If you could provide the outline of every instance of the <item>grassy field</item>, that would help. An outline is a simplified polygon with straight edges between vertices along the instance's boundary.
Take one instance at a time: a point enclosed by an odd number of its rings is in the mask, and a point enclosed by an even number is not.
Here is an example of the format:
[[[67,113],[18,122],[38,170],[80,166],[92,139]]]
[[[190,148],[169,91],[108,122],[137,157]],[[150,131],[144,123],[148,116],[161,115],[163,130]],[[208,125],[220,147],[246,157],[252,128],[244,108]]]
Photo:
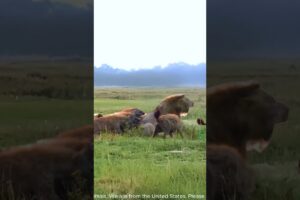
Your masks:
[[[52,137],[61,131],[76,127],[79,127],[87,124],[91,122],[91,117],[89,116],[91,108],[90,103],[85,100],[70,100],[54,99],[25,97],[21,97],[17,101],[13,98],[2,97],[0,107],[1,112],[0,119],[1,123],[0,132],[0,144],[1,148],[26,144],[33,143],[40,139]]]
[[[196,195],[205,195],[206,189],[205,182],[206,178],[205,133],[205,127],[200,127],[196,125],[196,118],[200,116],[205,119],[205,107],[206,101],[205,94],[205,90],[201,89],[185,88],[163,88],[159,89],[149,88],[99,88],[95,90],[94,109],[96,113],[108,114],[129,107],[136,107],[146,112],[152,111],[164,97],[171,94],[182,93],[195,102],[195,106],[192,108],[187,116],[183,118],[184,126],[184,139],[177,137],[164,139],[160,137],[156,138],[151,138],[142,136],[142,129],[127,131],[123,136],[113,136],[109,134],[104,134],[100,137],[95,139],[94,144],[94,190],[96,195],[107,195],[100,198],[105,199],[109,199],[108,195],[115,194],[123,195],[128,194],[140,195],[144,194],[168,195],[168,199],[181,199],[172,195],[186,195],[187,199],[189,194]],[[137,199],[161,199],[161,197],[150,196],[149,198],[134,198]]]
[[[59,132],[74,128],[77,128],[87,124],[92,124],[93,104],[93,98],[92,67],[88,68],[90,62],[71,60],[57,60],[41,59],[25,60],[21,59],[16,61],[4,59],[0,61],[0,125],[0,151],[7,148],[13,148],[17,146],[35,143],[39,140],[53,137]],[[25,181],[22,182],[20,188],[11,188],[7,178],[11,175],[4,172],[15,173],[20,173],[7,170],[6,164],[1,162],[1,184],[0,199],[8,199],[2,195],[6,193],[5,189],[9,188],[10,199],[21,199],[16,196],[21,194],[14,193],[14,189],[21,191]],[[67,195],[72,199],[82,199],[82,190],[75,188],[77,190]],[[30,166],[30,162],[37,162],[37,160],[27,159],[25,163],[20,163],[20,166]],[[40,173],[44,174],[50,171],[41,169],[35,176],[43,178]],[[2,157],[7,155],[4,150]],[[15,153],[11,158],[17,157]],[[41,184],[46,183],[42,179]],[[24,191],[28,192],[26,186]]]
[[[92,67],[86,68],[88,62],[67,60],[50,61],[46,59],[42,60],[28,60],[12,61],[6,60],[0,62],[0,68],[1,72],[0,77],[0,119],[1,123],[0,130],[0,147],[2,148],[32,143],[39,139],[51,137],[60,131],[92,123],[93,104],[92,99],[93,87],[91,73]]]
[[[255,80],[261,82],[261,88],[273,96],[279,101],[287,105],[290,110],[288,122],[276,125],[270,146],[261,154],[252,152],[249,157],[249,162],[256,173],[256,189],[251,199],[256,200],[300,200],[300,175],[298,171],[298,162],[300,158],[300,128],[299,124],[300,120],[300,95],[299,91],[300,79],[300,62],[288,60],[261,60],[257,61],[222,62],[210,63],[208,70],[208,85],[213,85],[219,83],[232,81]]]

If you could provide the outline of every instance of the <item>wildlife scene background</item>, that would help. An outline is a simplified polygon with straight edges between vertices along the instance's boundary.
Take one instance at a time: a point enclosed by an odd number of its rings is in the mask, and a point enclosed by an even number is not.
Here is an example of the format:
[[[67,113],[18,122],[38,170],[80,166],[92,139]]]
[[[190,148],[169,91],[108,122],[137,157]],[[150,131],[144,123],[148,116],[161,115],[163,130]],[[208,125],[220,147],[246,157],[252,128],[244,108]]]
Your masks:
[[[212,0],[207,2],[207,86],[209,87],[219,83],[235,81],[255,80],[259,82],[262,89],[272,96],[278,101],[284,103],[289,109],[289,115],[287,121],[276,125],[269,146],[264,152],[260,153],[251,152],[248,157],[247,161],[256,173],[256,188],[250,199],[261,200],[296,200],[300,199],[300,182],[299,169],[300,147],[299,143],[300,137],[299,133],[300,111],[299,91],[300,63],[299,59],[300,47],[299,41],[300,25],[298,21],[300,14],[298,11],[300,7],[300,1],[267,0],[263,1],[256,0],[247,2],[233,1]]]
[[[2,45],[0,52],[0,91],[1,109],[0,146],[4,147],[16,145],[28,144],[37,141],[38,139],[51,137],[61,131],[91,123],[92,104],[93,90],[92,78],[93,48],[93,1],[87,0],[78,2],[68,1],[37,1],[27,0],[21,1],[2,0],[0,8],[2,29],[0,41]]]
[[[193,195],[197,199],[204,199],[206,194],[206,125],[198,125],[199,118],[206,122],[206,47],[205,34],[206,8],[205,1],[192,0],[188,1],[180,0],[131,0],[127,1],[115,0],[94,1],[94,114],[94,135],[94,185],[95,199],[108,199],[110,194],[115,194],[114,199],[121,199],[122,195],[132,194],[139,195],[145,194],[150,195],[150,199],[169,199],[180,198],[179,195]],[[194,106],[190,107],[186,116],[184,112],[179,113],[182,108],[178,102],[185,98],[194,102]],[[164,137],[166,123],[173,129],[182,129],[182,137],[175,131],[172,137],[168,134]],[[147,114],[137,117],[136,112],[127,108],[137,108]],[[157,136],[153,137],[156,128],[164,129]],[[165,100],[171,95],[175,95],[172,101]]]
[[[271,199],[276,200],[296,200],[300,198],[300,181],[299,168],[300,148],[299,143],[300,137],[299,133],[300,129],[299,124],[300,118],[299,114],[300,110],[299,94],[298,89],[300,73],[300,61],[287,59],[277,60],[262,60],[241,61],[229,62],[223,61],[210,63],[209,72],[209,83],[211,86],[219,83],[250,80],[255,80],[259,82],[262,89],[274,97],[278,101],[285,104],[289,109],[288,121],[275,125],[270,145],[261,153],[249,152],[248,161],[255,174],[255,189],[250,199],[263,200]]]
[[[0,107],[1,111],[0,118],[1,122],[0,131],[0,158],[1,184],[0,199],[6,200],[33,199],[92,199],[92,182],[93,178],[92,167],[92,142],[93,134],[89,135],[92,131],[93,93],[93,1],[87,0],[77,2],[65,0],[59,1],[3,0],[0,2],[1,22],[2,28],[0,42],[2,47],[0,51]],[[83,126],[82,130],[72,130]],[[87,123],[91,125],[86,128]]]
[[[91,123],[91,117],[89,116],[92,111],[92,84],[88,81],[92,79],[91,74],[92,69],[83,68],[90,63],[86,60],[67,59],[59,60],[44,58],[37,58],[33,59],[25,59],[15,60],[9,59],[3,60],[0,64],[2,72],[0,76],[0,96],[1,102],[0,107],[2,111],[0,117],[1,121],[0,138],[0,145],[2,148],[12,146],[22,145],[36,142],[37,140],[51,137],[62,131],[81,126]]]
[[[94,188],[95,194],[169,194],[186,195],[190,194],[199,195],[205,195],[206,191],[206,164],[205,145],[206,135],[205,126],[199,126],[196,121],[200,116],[205,122],[206,110],[206,100],[205,89],[201,88],[158,88],[144,87],[140,88],[134,87],[99,87],[95,89],[94,99],[94,109],[95,113],[108,114],[120,111],[125,108],[138,108],[146,113],[153,111],[156,107],[166,96],[174,94],[183,94],[194,102],[187,115],[181,118],[184,124],[183,131],[183,139],[177,134],[172,138],[168,137],[164,140],[162,136],[153,137],[144,135],[143,127],[127,130],[122,134],[102,133],[94,139]]]

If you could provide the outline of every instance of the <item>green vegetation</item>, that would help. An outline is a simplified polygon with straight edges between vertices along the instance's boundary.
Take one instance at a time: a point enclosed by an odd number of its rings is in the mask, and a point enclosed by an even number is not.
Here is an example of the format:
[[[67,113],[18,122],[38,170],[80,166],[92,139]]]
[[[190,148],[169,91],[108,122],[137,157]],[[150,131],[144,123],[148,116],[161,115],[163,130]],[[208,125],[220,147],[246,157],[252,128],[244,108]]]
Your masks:
[[[56,61],[42,60],[32,61],[11,62],[0,62],[1,71],[0,78],[0,96],[19,97],[24,96],[39,97],[43,96],[44,97],[62,99],[87,99],[92,97],[93,92],[92,75],[92,67],[88,68],[86,67],[91,63],[84,61]]]
[[[0,107],[1,112],[0,119],[1,123],[0,132],[0,146],[2,147],[14,146],[32,143],[36,142],[37,140],[52,137],[60,131],[66,130],[71,128],[78,127],[85,125],[91,121],[91,117],[87,115],[91,113],[89,103],[85,100],[64,100],[40,98],[22,97],[18,100],[7,98],[1,102]]]
[[[99,88],[95,90],[95,112],[98,113],[108,114],[129,107],[136,107],[146,112],[152,111],[159,103],[163,98],[171,94],[182,93],[195,102],[195,106],[191,109],[189,113],[183,120],[185,126],[184,131],[184,140],[179,137],[163,139],[162,137],[152,138],[143,136],[143,131],[141,128],[127,132],[123,135],[114,135],[107,133],[95,138],[94,147],[94,188],[95,194],[157,194],[177,194],[186,195],[191,194],[200,195],[205,195],[206,191],[206,162],[205,152],[206,146],[205,137],[205,127],[200,127],[196,125],[196,118],[200,116],[205,119],[205,105],[206,103],[205,90],[201,89],[185,88],[163,88],[159,89],[151,88]],[[169,196],[169,199],[176,199]]]
[[[91,74],[86,67],[87,62],[83,61],[51,61],[42,59],[34,61],[30,60],[17,62],[7,61],[0,62],[1,69],[0,80],[0,108],[1,112],[0,117],[1,124],[0,131],[0,144],[1,148],[26,144],[33,143],[37,140],[52,137],[60,131],[88,124],[92,122],[92,101],[93,85],[91,82]]]
[[[261,84],[261,88],[273,96],[279,101],[287,105],[290,109],[289,118],[287,122],[279,124],[275,127],[270,146],[261,154],[253,152],[249,156],[249,161],[256,173],[256,189],[251,199],[260,200],[296,200],[300,199],[300,178],[298,164],[300,157],[300,147],[299,143],[300,139],[300,129],[299,125],[300,119],[300,102],[299,98],[300,66],[300,61],[282,60],[275,60],[271,61],[265,60],[259,60],[257,61],[223,62],[210,63],[208,70],[208,85],[211,85],[224,82],[251,80],[258,80]]]

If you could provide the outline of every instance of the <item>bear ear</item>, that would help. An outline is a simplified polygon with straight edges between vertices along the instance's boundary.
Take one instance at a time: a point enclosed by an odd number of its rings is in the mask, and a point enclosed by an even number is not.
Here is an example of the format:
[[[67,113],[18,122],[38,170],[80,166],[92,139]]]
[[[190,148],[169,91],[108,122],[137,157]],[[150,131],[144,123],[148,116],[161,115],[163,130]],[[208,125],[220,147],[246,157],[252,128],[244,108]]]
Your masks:
[[[245,93],[251,92],[257,89],[259,89],[260,85],[258,82],[254,81],[249,81],[238,82],[226,83],[222,84],[209,88],[207,91],[207,98],[210,98],[223,95],[228,95],[235,94],[240,92]]]
[[[182,94],[174,94],[176,95],[171,95],[165,98],[163,101],[169,101],[167,102],[176,101],[184,97],[186,95]]]

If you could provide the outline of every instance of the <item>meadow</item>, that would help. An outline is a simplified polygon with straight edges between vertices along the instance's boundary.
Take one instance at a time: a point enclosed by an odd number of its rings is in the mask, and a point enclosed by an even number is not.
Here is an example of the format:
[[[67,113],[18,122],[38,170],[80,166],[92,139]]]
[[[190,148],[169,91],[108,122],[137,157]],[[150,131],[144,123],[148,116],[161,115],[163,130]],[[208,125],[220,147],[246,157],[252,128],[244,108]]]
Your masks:
[[[83,100],[70,100],[54,99],[50,100],[46,98],[39,98],[27,96],[28,97],[21,97],[17,100],[14,98],[8,97],[2,98],[0,106],[1,112],[0,119],[1,123],[0,132],[0,147],[2,148],[27,144],[34,143],[38,140],[52,137],[58,133],[58,132],[82,126],[91,123],[91,118],[89,115],[91,112],[89,106],[90,102]]]
[[[263,90],[275,97],[276,100],[283,103],[290,108],[288,121],[277,125],[275,127],[270,146],[262,153],[251,152],[247,160],[256,174],[256,189],[250,199],[257,200],[300,200],[300,177],[298,163],[300,156],[300,128],[299,124],[300,120],[300,95],[299,91],[300,79],[300,62],[296,60],[272,60],[256,60],[250,61],[248,60],[232,62],[211,62],[208,68],[208,87],[219,83],[226,82],[250,80],[255,80],[259,82]]]
[[[0,61],[0,122],[0,151],[3,151],[2,158],[6,159],[6,149],[13,149],[18,146],[29,145],[29,149],[39,140],[52,138],[60,132],[71,129],[80,127],[88,124],[92,124],[93,104],[93,99],[92,67],[88,68],[88,62],[81,60],[68,60],[44,58],[32,58],[34,59],[7,60],[5,59]],[[31,168],[29,173],[25,167],[24,171],[16,172],[7,169],[7,165],[12,165],[12,170],[14,165],[23,166],[17,169],[23,169],[24,166],[30,166],[33,162],[35,167],[37,161],[35,156],[31,156],[30,152],[24,156],[24,163],[10,162],[9,163],[1,162],[1,186],[0,199],[8,199],[12,200],[23,199],[26,197],[19,198],[25,185],[24,193],[28,192],[28,188],[23,179],[22,173],[29,174],[33,172]],[[70,199],[87,199],[83,195],[81,188],[77,187],[67,194]],[[20,187],[14,188],[9,186],[15,185],[9,181],[10,174],[15,174],[12,176],[22,179]],[[44,179],[42,174],[49,173],[49,176],[53,176],[52,172],[40,166],[38,174],[34,177]],[[83,185],[87,183],[79,176],[77,184]],[[57,167],[50,161],[48,163],[53,169]],[[9,197],[5,196],[7,188],[9,191]],[[44,180],[39,180],[43,189]],[[16,193],[14,189],[21,192]],[[48,194],[43,193],[44,197]],[[35,199],[40,197],[32,197]]]
[[[61,131],[80,126],[92,123],[93,104],[92,99],[93,87],[91,73],[87,67],[86,62],[82,61],[63,60],[53,61],[46,59],[37,59],[31,60],[9,61],[0,61],[0,68],[1,72],[0,77],[0,108],[1,112],[0,117],[1,124],[0,131],[0,147],[2,148],[33,143],[40,139],[52,137]]]
[[[188,115],[182,118],[184,125],[184,140],[180,137],[168,138],[164,139],[160,137],[155,138],[143,136],[143,130],[140,128],[128,131],[125,134],[113,136],[107,132],[94,140],[94,193],[97,195],[105,195],[101,199],[109,199],[109,194],[114,194],[123,195],[127,194],[142,195],[169,195],[164,199],[179,199],[178,195],[186,195],[187,199],[189,194],[198,195],[198,199],[206,193],[206,157],[205,153],[206,147],[206,140],[205,127],[200,127],[196,125],[196,118],[201,117],[205,120],[206,110],[206,103],[205,90],[196,88],[95,88],[94,113],[108,114],[129,107],[135,107],[147,112],[151,112],[160,102],[165,97],[172,94],[182,93],[195,102],[195,106],[191,108]],[[154,199],[162,199],[158,196],[148,197]],[[122,199],[117,197],[113,199]],[[138,199],[146,199],[144,198],[135,198]]]

